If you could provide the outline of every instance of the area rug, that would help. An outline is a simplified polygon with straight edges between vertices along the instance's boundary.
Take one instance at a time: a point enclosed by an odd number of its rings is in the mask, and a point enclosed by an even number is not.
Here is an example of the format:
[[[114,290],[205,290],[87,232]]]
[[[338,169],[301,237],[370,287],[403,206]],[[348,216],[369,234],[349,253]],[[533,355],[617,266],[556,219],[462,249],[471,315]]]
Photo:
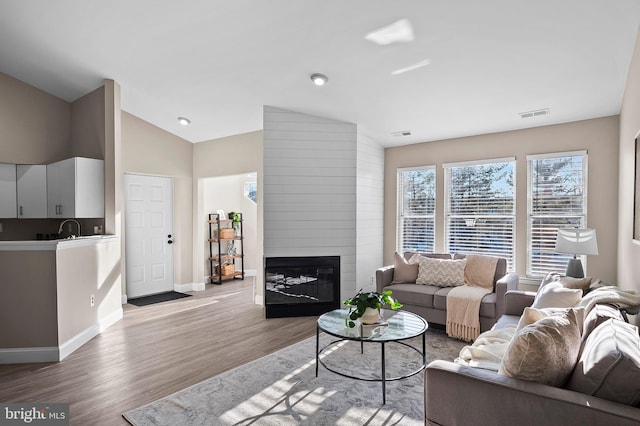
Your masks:
[[[320,364],[318,377],[315,376],[315,336],[274,353],[219,375],[161,399],[122,414],[128,422],[136,426],[159,425],[314,425],[424,425],[423,399],[424,391],[422,372],[404,380],[387,382],[386,404],[382,404],[381,383],[349,379],[329,371]],[[358,342],[342,342],[330,347],[322,354],[324,363],[337,370],[369,377],[379,377],[381,351],[378,343],[365,343],[363,355]],[[414,351],[399,344],[385,344],[387,377],[393,377],[417,369],[422,358]],[[430,329],[427,333],[427,361],[438,359],[454,360],[465,343],[448,338],[444,332]],[[332,337],[322,334],[321,347],[332,341]],[[421,342],[418,338],[407,342],[420,346]]]
[[[191,296],[191,295],[183,293],[172,291],[151,295],[135,298],[127,300],[127,303],[137,306],[144,306],[152,304],[174,300]]]

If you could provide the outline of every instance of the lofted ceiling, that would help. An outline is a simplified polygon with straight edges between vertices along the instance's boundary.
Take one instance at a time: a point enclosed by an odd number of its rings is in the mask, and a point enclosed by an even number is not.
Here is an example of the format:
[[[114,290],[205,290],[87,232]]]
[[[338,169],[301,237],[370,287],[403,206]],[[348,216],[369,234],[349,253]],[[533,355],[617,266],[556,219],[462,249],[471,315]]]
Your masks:
[[[532,127],[619,114],[640,20],[640,2],[636,0],[484,0],[327,0],[316,2],[305,0],[120,0],[98,1],[76,0],[0,0],[0,71],[71,102],[102,85],[104,79],[113,79],[121,85],[122,109],[193,143],[261,129],[263,104],[359,124],[359,131],[385,146],[391,146]],[[412,25],[415,40],[380,46],[364,38],[367,34],[406,17]],[[326,74],[330,81],[323,87],[314,86],[309,78],[314,71]],[[550,114],[522,119],[518,113],[549,108]],[[394,76],[392,72],[421,63],[426,65]],[[190,118],[190,126],[178,125],[177,116]],[[409,130],[410,136],[393,136],[394,132]]]

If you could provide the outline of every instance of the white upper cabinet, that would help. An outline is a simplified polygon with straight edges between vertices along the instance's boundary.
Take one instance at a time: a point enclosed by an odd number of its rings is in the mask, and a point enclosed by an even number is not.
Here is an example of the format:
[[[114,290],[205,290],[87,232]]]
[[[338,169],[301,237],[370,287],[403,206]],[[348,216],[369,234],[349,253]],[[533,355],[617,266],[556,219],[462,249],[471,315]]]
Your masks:
[[[47,209],[49,218],[104,218],[104,160],[75,157],[47,165]]]
[[[47,165],[17,165],[17,218],[47,218]]]
[[[0,218],[17,218],[16,176],[16,164],[10,164],[0,163]]]

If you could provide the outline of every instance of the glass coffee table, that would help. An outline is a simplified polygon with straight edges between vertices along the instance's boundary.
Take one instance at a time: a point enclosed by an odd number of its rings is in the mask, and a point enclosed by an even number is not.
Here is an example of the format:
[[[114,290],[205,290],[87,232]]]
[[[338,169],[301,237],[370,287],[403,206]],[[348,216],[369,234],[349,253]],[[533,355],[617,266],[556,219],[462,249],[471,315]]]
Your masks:
[[[349,309],[337,309],[320,316],[317,321],[316,346],[316,378],[320,363],[328,370],[336,374],[353,379],[368,381],[378,381],[382,383],[382,394],[383,404],[386,404],[386,382],[404,379],[412,376],[424,370],[426,366],[425,343],[425,334],[428,328],[428,322],[416,314],[404,311],[383,310],[383,317],[381,324],[360,326],[358,323],[355,328],[348,328],[345,322]],[[364,353],[364,343],[379,343],[381,350],[381,373],[379,378],[366,378],[340,372],[328,366],[319,356],[322,352],[345,340],[361,342],[361,353]],[[419,368],[400,376],[386,378],[385,346],[388,342],[403,345],[418,353],[422,357],[422,362]],[[320,331],[338,338],[320,349]],[[404,341],[418,336],[422,337],[421,348],[415,347]]]

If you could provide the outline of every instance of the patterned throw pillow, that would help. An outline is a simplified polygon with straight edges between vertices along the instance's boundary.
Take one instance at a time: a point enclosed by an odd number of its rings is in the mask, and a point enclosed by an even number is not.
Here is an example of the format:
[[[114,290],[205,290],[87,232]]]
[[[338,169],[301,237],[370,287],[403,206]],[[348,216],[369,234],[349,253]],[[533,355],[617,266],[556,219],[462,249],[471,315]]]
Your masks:
[[[415,283],[419,284],[432,285],[442,287],[448,287],[464,285],[464,272],[466,263],[466,259],[452,260],[434,259],[420,256],[419,261],[418,276]]]

